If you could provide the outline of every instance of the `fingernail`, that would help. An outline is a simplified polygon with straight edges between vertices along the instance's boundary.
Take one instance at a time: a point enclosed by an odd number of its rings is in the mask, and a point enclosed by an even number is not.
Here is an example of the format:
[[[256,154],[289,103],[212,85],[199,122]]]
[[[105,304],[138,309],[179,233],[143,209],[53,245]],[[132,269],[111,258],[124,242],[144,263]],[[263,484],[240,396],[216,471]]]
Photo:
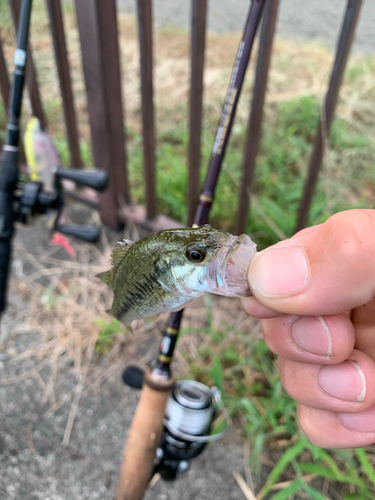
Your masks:
[[[363,371],[357,362],[353,360],[349,361],[346,361],[338,365],[323,367],[319,373],[319,383],[324,392],[332,396],[343,400],[361,402],[363,401],[366,393],[366,380]]]
[[[373,406],[361,412],[355,413],[344,413],[340,414],[340,419],[343,425],[350,430],[353,430],[359,432],[375,432],[375,404]]]
[[[332,356],[332,337],[330,332],[324,319],[320,316],[315,317],[311,316],[303,316],[294,321],[291,325],[290,333],[294,341],[300,349],[313,354],[328,356]]]
[[[276,246],[265,250],[256,254],[251,263],[248,276],[251,289],[266,297],[273,298],[279,298],[293,296],[306,290],[310,282],[310,271],[308,261],[303,248],[299,246],[278,247]]]

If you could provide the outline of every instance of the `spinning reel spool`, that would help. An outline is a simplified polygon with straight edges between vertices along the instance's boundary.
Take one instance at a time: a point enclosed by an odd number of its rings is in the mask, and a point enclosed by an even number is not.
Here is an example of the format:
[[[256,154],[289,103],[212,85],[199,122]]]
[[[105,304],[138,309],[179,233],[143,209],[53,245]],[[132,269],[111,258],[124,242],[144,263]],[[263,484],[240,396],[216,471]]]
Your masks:
[[[175,480],[179,475],[188,469],[190,460],[198,456],[204,449],[207,443],[221,438],[232,422],[222,403],[220,392],[217,388],[211,388],[199,382],[188,380],[183,380],[175,383],[167,403],[165,412],[163,436],[159,447],[156,452],[155,463],[153,474],[159,473],[164,480],[169,481]],[[140,389],[143,383],[143,372],[139,367],[129,366],[122,374],[123,382],[130,387]],[[213,435],[209,435],[218,410],[222,413],[228,425],[224,431]]]

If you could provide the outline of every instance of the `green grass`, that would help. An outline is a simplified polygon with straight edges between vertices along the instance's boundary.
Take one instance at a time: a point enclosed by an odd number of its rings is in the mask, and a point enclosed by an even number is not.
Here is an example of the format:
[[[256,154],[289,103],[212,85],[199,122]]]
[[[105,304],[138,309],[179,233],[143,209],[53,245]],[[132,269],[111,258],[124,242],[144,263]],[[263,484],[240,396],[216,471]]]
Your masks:
[[[318,123],[321,103],[313,96],[306,95],[280,104],[277,109],[265,116],[262,140],[254,180],[252,204],[246,229],[262,247],[276,242],[283,235],[288,236],[292,235],[302,192],[309,159]],[[336,119],[333,124],[329,144],[329,179],[324,178],[318,185],[310,216],[310,224],[320,223],[335,212],[348,208],[365,206],[367,200],[360,195],[364,184],[373,183],[372,167],[375,147],[365,132],[356,130],[342,119]],[[157,189],[159,210],[171,217],[186,223],[186,203],[188,135],[185,125],[174,124],[169,130],[165,125],[157,137]],[[244,143],[246,135],[246,125],[240,123],[234,127],[216,193],[217,202],[213,204],[210,220],[223,229],[233,230],[237,209],[239,188],[241,181]],[[141,136],[130,132],[128,142],[129,166],[133,197],[137,203],[144,204],[144,192],[142,146]],[[202,182],[208,162],[217,121],[210,117],[204,125],[202,155]],[[330,186],[330,195],[327,203],[326,184]],[[350,191],[350,196],[341,194],[346,190]]]
[[[298,209],[319,117],[321,103],[316,97],[306,95],[279,104],[277,108],[265,113],[262,138],[253,185],[251,203],[246,230],[257,242],[260,249],[293,234]],[[334,213],[345,209],[369,206],[369,200],[375,192],[375,172],[374,168],[375,146],[365,131],[359,131],[342,119],[337,119],[333,122],[329,143],[328,157],[311,207],[309,224],[320,223]],[[163,124],[157,136],[156,154],[157,174],[157,195],[159,211],[183,223],[187,222],[186,206],[188,133],[185,125],[171,120],[164,120],[172,126]],[[224,161],[210,217],[212,223],[225,230],[233,231],[238,207],[238,198],[242,173],[244,142],[246,138],[246,124],[238,123],[233,128],[232,135]],[[132,130],[127,130],[127,145],[128,165],[132,196],[135,203],[145,205],[142,139],[140,134]],[[202,138],[202,153],[201,184],[204,179],[216,126],[216,120],[207,111]],[[60,133],[53,137],[63,164],[70,165],[69,147],[66,138]],[[94,165],[90,143],[81,140],[81,155],[88,168]],[[0,127],[3,132],[5,125],[5,109],[0,105]],[[54,114],[54,106],[50,103],[47,107],[47,114]],[[0,133],[0,141],[4,135]]]
[[[321,102],[314,96],[306,95],[279,104],[277,108],[265,113],[262,138],[252,191],[251,203],[246,230],[257,242],[261,249],[293,234],[297,212],[302,194],[309,160],[320,114]],[[368,196],[375,192],[375,172],[374,168],[375,146],[366,132],[355,129],[343,119],[338,118],[333,121],[329,142],[328,154],[312,205],[309,220],[310,225],[320,223],[334,213],[348,208],[369,207]],[[185,124],[173,123],[168,114],[157,136],[156,153],[157,178],[158,211],[186,224],[188,132]],[[238,123],[233,128],[232,135],[224,161],[210,217],[212,223],[225,230],[233,231],[238,207],[238,198],[241,182],[246,124]],[[145,205],[142,136],[131,129],[127,131],[127,145],[128,165],[133,201]],[[202,185],[209,160],[216,124],[214,117],[206,113],[202,139],[202,157],[201,180]],[[63,163],[69,166],[69,153],[67,141],[59,134],[55,142]],[[81,141],[81,152],[87,166],[94,166],[90,145],[86,142]]]
[[[115,337],[120,335],[124,333],[125,328],[118,320],[114,319],[108,321],[108,319],[99,318],[97,321],[97,324],[99,328],[99,332],[97,340],[95,347],[95,351],[100,354],[105,354],[109,351],[113,344]]]

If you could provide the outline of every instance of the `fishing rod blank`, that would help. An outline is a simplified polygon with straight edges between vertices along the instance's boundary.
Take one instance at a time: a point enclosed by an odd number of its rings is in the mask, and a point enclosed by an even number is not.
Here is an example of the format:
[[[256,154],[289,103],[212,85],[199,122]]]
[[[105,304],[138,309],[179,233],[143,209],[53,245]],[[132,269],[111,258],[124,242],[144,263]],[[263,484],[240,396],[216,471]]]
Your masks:
[[[14,230],[14,213],[13,209],[14,193],[18,178],[19,156],[19,122],[24,84],[26,57],[32,1],[33,0],[23,0],[21,5],[19,25],[17,35],[17,47],[14,61],[15,65],[9,103],[8,123],[6,129],[5,141],[2,149],[2,153],[0,165],[0,314],[4,311],[6,304],[6,295],[7,283],[11,253],[11,241]]]
[[[202,192],[201,192],[194,220],[194,226],[200,226],[207,223],[210,208],[212,204],[215,190],[223,161],[235,114],[251,52],[264,5],[266,0],[253,0],[250,9],[236,57],[219,124],[217,130],[206,176]],[[171,314],[160,345],[158,359],[153,371],[157,376],[166,378],[170,377],[170,367],[183,313],[183,309]]]

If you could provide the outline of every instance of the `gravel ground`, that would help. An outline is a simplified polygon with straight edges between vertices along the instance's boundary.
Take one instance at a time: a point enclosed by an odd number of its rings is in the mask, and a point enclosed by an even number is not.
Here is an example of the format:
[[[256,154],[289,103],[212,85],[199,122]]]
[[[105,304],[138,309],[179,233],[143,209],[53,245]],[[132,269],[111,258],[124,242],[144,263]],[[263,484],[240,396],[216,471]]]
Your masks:
[[[280,5],[277,34],[284,39],[303,40],[323,42],[331,49],[335,46],[343,15],[347,2],[343,0],[332,0],[328,1],[318,0],[303,1],[299,0],[280,0]],[[208,26],[209,30],[216,33],[234,32],[241,31],[248,11],[249,2],[242,0],[209,0]],[[177,1],[155,0],[154,5],[155,23],[157,27],[171,25],[187,29],[189,25],[191,2],[181,0]],[[375,0],[364,0],[362,9],[353,47],[353,51],[357,53],[370,54],[375,54]],[[118,0],[119,11],[134,14],[136,2],[132,0]]]

